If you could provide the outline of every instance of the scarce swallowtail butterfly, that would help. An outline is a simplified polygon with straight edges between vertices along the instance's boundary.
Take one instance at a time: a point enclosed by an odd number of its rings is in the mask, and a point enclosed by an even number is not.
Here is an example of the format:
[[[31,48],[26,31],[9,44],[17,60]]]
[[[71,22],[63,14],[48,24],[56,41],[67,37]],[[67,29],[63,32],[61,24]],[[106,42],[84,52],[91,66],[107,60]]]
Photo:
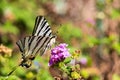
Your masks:
[[[35,21],[35,25],[32,33],[32,36],[29,36],[21,39],[17,42],[16,43],[18,46],[21,52],[22,58],[22,60],[20,64],[18,65],[20,66],[28,68],[31,66],[32,62],[32,60],[34,60],[37,54],[43,55],[48,48],[52,46],[53,43],[55,43],[56,36],[52,34],[51,28],[50,27],[48,23],[44,17],[42,16],[37,16]],[[8,74],[8,77],[11,73],[12,75],[12,73],[16,68]]]

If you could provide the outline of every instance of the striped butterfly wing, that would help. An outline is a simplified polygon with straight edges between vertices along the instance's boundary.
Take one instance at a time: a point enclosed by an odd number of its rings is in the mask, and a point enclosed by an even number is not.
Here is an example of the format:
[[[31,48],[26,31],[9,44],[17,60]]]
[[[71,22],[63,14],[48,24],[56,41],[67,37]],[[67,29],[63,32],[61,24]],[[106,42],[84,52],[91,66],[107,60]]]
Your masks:
[[[51,29],[48,23],[44,17],[42,16],[37,16],[35,22],[34,30],[33,31],[32,36],[47,36],[54,37],[50,42],[49,44],[48,42],[48,47],[51,47],[52,44],[56,42],[55,41],[56,36],[53,36],[52,33]],[[46,48],[45,51],[47,50]]]
[[[27,52],[29,47],[29,40],[32,38],[30,37],[26,37],[22,39],[16,42],[16,43],[18,46],[22,54],[22,57],[24,60],[25,56],[25,52]]]
[[[29,47],[29,52],[28,56],[29,54],[36,55],[40,50],[40,55],[42,55],[45,51],[46,48],[47,50],[48,45],[50,42],[52,38],[53,37],[41,36],[36,36],[32,37],[32,39],[30,40]]]
[[[52,32],[48,23],[44,17],[42,16],[37,16],[35,21],[35,25],[33,31],[32,36],[51,36],[52,35],[51,32]]]
[[[54,39],[54,37],[40,36],[28,36],[30,37],[26,37],[18,41],[17,44],[19,48],[22,53],[22,58],[24,59],[30,56],[35,57],[40,50],[40,55],[41,55],[47,50],[48,44],[52,41],[50,40]]]

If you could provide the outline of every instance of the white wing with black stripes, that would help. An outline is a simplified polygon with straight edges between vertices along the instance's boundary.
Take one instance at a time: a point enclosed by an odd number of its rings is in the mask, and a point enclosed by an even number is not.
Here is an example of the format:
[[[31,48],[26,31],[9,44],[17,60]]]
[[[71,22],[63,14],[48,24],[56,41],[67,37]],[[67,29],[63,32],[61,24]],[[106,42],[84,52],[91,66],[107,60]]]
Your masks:
[[[35,22],[34,30],[33,31],[32,36],[44,36],[42,35],[47,36],[52,36],[51,32],[52,32],[50,27],[48,23],[44,17],[42,16],[37,16]]]
[[[40,36],[28,36],[30,37],[26,37],[18,41],[17,44],[18,45],[20,50],[22,53],[22,58],[24,59],[29,56],[31,56],[35,57],[40,50],[40,55],[41,55],[45,52],[49,45],[48,45],[53,38],[54,40],[54,37]]]

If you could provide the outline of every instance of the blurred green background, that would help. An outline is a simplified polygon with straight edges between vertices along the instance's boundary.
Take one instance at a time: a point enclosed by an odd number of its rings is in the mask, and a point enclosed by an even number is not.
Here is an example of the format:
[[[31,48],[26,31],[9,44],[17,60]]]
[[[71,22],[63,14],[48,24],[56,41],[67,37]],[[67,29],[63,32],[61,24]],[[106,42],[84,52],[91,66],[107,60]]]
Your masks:
[[[51,26],[53,33],[57,35],[57,42],[60,43],[64,43],[62,42],[69,44],[69,48],[72,53],[75,50],[80,50],[82,54],[80,59],[85,58],[87,61],[86,65],[80,64],[81,68],[81,74],[84,79],[89,80],[120,80],[120,1],[118,0],[0,0],[0,44],[2,44],[0,47],[0,80],[4,80],[6,75],[7,74],[19,63],[21,59],[21,55],[19,50],[17,46],[16,45],[16,41],[26,36],[27,36],[31,35],[34,25],[36,16],[39,15],[45,16],[45,17]],[[48,64],[50,54],[50,50],[46,54],[41,57],[39,55],[33,62],[33,66],[28,69],[27,69],[20,67],[9,77],[9,80],[52,80],[54,79],[52,73],[49,69]],[[78,62],[80,61],[79,59]]]

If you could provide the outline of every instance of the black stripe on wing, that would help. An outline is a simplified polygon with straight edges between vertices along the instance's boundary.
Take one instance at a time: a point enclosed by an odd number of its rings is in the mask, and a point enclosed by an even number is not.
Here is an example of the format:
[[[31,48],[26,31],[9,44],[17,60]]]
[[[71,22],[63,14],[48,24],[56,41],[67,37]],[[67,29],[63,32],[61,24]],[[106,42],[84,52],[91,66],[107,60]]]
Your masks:
[[[40,55],[43,55],[44,53],[47,49],[49,42],[50,44],[51,39],[53,39],[53,37],[41,36],[33,36],[29,37],[31,38],[29,42],[30,45],[29,46],[28,52],[26,54],[25,52],[25,57],[29,56],[30,55],[35,57],[38,53],[40,50]]]
[[[32,51],[32,55],[34,55],[34,56],[37,55],[38,52],[40,51],[44,51],[44,52],[42,52],[42,53],[40,52],[40,55],[42,55],[45,52],[45,50],[48,50],[46,49],[47,48],[47,46],[49,43],[51,39],[50,37],[47,37],[47,36],[39,36],[39,39],[37,41],[36,44],[34,44],[34,46],[31,46],[30,50]],[[34,43],[33,41],[32,43]],[[45,49],[45,50],[44,50]]]
[[[29,41],[31,37],[26,37],[22,39],[15,43],[17,44],[19,48],[22,53],[22,58],[25,58],[25,52],[27,52],[29,47]]]
[[[37,16],[35,21],[35,25],[33,31],[32,36],[51,36],[51,32],[52,32],[48,23],[44,17],[42,16]]]
[[[41,46],[45,46],[40,50],[40,56],[44,54],[49,47],[50,46],[52,45],[48,45],[51,43],[52,39],[56,39],[55,38],[53,35],[52,37],[48,37],[48,39],[46,36],[46,40],[45,40],[43,45]]]
[[[24,50],[24,47],[22,41],[20,40],[17,42],[16,43],[18,46],[21,52],[25,51]]]
[[[35,57],[40,50],[40,55],[44,54],[44,53],[47,49],[48,48],[48,44],[49,44],[52,38],[53,37],[41,36],[29,36],[27,37],[26,37],[18,41],[17,44],[19,48],[22,53],[22,58],[24,59],[30,56],[31,56]]]

